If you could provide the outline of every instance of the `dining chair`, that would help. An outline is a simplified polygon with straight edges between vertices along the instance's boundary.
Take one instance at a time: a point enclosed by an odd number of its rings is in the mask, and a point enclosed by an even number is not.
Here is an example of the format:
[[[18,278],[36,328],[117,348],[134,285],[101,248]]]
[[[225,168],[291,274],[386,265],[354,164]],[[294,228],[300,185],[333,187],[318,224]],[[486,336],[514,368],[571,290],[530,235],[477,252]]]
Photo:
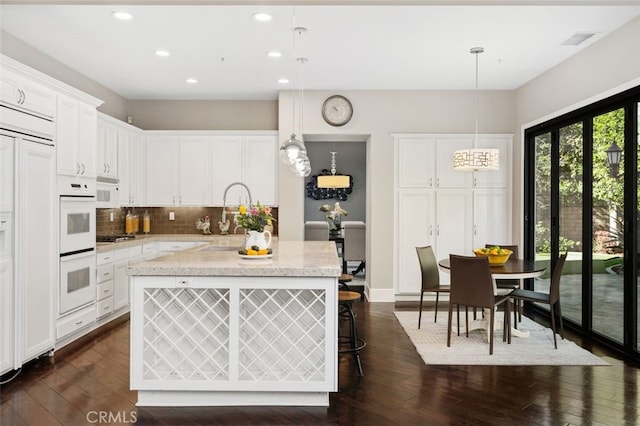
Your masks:
[[[506,289],[510,289],[514,290],[522,287],[520,279],[497,279],[496,284],[497,288]],[[499,246],[500,248],[507,249],[512,251],[512,258],[519,258],[518,249],[518,245],[510,245],[490,244],[486,244],[485,247],[488,248]],[[517,329],[517,322],[522,320],[522,306],[520,303],[515,310],[514,308],[514,325]]]
[[[450,286],[446,286],[440,285],[438,264],[431,246],[426,246],[424,247],[416,247],[416,249],[420,265],[421,273],[421,289],[419,311],[418,328],[420,328],[423,302],[423,297],[425,292],[431,292],[436,294],[436,298],[434,322],[437,322],[438,305],[440,293],[450,293]]]
[[[304,237],[305,241],[328,241],[329,237],[329,224],[325,221],[308,221],[304,223],[305,231]]]
[[[366,251],[366,225],[364,222],[344,221],[342,223],[343,228],[344,246],[344,251],[343,258],[345,262],[354,261],[358,261],[359,264],[356,270],[352,271],[352,274],[355,275],[362,271],[365,267]]]
[[[493,355],[493,349],[495,314],[496,308],[500,305],[504,305],[503,341],[511,341],[510,329],[509,300],[509,294],[503,295],[496,295],[497,289],[494,284],[489,263],[487,257],[463,256],[450,254],[450,276],[451,280],[448,317],[448,329],[447,346],[451,347],[451,334],[453,306],[456,305],[458,320],[458,336],[460,332],[460,326],[459,309],[460,305],[465,306],[466,335],[469,336],[468,307],[484,308],[489,309],[489,354]]]
[[[550,284],[550,288],[548,293],[533,291],[534,290],[517,289],[510,293],[509,297],[515,301],[525,301],[545,304],[549,305],[554,342],[554,345],[557,350],[555,315],[555,311],[557,307],[560,326],[560,336],[564,339],[559,287],[563,268],[567,257],[567,253],[563,253],[559,258],[554,268]]]

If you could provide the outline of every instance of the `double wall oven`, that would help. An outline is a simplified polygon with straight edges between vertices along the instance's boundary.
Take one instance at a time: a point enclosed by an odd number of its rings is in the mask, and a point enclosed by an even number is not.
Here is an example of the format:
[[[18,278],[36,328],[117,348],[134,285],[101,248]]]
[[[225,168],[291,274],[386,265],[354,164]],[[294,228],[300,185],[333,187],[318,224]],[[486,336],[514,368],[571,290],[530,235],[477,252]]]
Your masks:
[[[59,314],[62,315],[81,308],[94,302],[96,294],[96,254],[95,249],[96,227],[96,189],[95,182],[90,179],[58,177],[58,182],[60,199],[59,210],[60,214],[59,235],[60,272],[59,295]]]

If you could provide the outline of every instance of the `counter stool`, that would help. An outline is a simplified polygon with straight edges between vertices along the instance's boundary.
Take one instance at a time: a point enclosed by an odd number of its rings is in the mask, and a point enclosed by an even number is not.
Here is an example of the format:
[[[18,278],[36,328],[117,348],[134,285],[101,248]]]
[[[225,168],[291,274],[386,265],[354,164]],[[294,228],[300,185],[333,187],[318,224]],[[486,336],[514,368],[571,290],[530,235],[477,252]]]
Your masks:
[[[339,326],[344,320],[348,321],[349,329],[348,335],[341,335],[340,331],[341,327],[339,327],[338,346],[338,354],[349,353],[353,354],[355,365],[359,376],[363,376],[363,372],[360,357],[360,351],[366,346],[366,342],[357,336],[357,330],[355,316],[352,308],[352,304],[360,299],[361,295],[357,292],[340,290],[338,293],[339,311]]]

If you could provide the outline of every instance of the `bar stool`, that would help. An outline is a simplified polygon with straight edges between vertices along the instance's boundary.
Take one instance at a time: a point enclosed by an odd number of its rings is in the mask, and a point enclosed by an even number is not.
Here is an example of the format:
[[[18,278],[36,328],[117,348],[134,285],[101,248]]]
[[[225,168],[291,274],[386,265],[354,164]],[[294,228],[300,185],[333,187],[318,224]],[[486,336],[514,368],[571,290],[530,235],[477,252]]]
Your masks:
[[[338,292],[339,312],[339,319],[340,325],[344,320],[348,321],[349,335],[342,335],[340,332],[341,327],[339,327],[338,345],[339,345],[338,354],[349,353],[353,354],[355,365],[359,376],[363,376],[363,372],[360,357],[360,351],[366,346],[366,342],[357,336],[357,330],[354,311],[353,313],[352,304],[360,299],[360,294],[352,291],[344,291],[342,290]]]

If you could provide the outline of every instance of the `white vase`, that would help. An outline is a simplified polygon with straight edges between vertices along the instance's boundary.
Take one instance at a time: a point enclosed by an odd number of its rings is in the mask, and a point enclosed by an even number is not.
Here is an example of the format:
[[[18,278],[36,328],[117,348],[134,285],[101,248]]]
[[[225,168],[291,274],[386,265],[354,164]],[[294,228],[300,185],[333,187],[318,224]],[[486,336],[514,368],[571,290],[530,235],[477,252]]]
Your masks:
[[[262,232],[250,230],[246,239],[245,248],[249,249],[253,246],[257,246],[261,249],[269,248],[271,241],[271,233],[268,231],[264,231]]]

